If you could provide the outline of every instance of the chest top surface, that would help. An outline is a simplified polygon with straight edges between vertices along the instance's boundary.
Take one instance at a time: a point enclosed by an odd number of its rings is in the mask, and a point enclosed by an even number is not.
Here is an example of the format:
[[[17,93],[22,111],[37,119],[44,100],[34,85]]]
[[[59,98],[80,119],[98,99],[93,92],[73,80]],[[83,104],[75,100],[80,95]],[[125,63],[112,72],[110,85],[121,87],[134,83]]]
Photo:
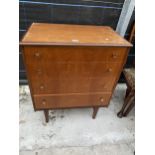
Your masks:
[[[22,45],[66,45],[95,46],[116,46],[131,47],[132,45],[127,41],[119,35],[111,28],[107,26],[96,26],[80,25],[60,24],[53,24],[37,23],[33,23],[30,27],[20,43]]]

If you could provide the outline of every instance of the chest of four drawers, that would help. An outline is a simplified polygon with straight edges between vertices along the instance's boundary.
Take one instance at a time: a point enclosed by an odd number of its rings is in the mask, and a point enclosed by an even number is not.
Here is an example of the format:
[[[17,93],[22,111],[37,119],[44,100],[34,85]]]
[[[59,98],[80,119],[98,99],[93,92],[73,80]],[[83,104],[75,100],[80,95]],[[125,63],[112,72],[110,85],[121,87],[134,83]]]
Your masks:
[[[121,37],[113,30],[109,27],[105,26],[96,26],[57,24],[33,23],[25,35],[21,42],[23,49],[23,56],[33,103],[35,110],[44,110],[46,121],[48,121],[48,110],[51,109],[85,107],[93,107],[94,111],[93,118],[95,118],[98,108],[108,106],[111,96],[126,60],[129,48],[131,44]]]

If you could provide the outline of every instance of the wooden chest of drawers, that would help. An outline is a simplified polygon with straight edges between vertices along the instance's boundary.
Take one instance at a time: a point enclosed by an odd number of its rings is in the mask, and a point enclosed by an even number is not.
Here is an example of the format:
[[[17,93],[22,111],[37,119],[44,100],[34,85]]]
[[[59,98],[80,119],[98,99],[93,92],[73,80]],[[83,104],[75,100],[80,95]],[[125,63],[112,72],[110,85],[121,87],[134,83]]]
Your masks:
[[[46,121],[48,121],[48,110],[51,109],[65,108],[84,107],[93,107],[94,109],[93,118],[95,118],[98,108],[108,106],[112,94],[128,55],[128,50],[132,45],[120,36],[109,27],[103,26],[88,26],[76,25],[54,24],[49,24],[33,23],[25,35],[20,44],[23,46],[23,56],[32,98],[35,111],[36,110],[44,110]]]

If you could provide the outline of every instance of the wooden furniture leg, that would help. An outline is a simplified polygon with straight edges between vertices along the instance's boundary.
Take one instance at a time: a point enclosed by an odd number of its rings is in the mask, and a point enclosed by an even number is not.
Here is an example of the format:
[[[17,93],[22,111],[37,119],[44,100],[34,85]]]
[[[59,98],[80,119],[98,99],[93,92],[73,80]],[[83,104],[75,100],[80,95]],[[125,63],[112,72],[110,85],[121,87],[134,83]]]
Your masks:
[[[134,90],[131,90],[127,97],[125,99],[122,109],[121,108],[120,112],[117,113],[117,116],[121,118],[122,117],[123,117],[124,110],[125,110],[128,105],[131,101],[134,96]]]
[[[130,93],[125,99],[125,101],[123,105],[121,110],[117,113],[117,115],[119,118],[123,117],[123,114],[124,110],[126,107],[129,101],[131,96],[130,97]]]
[[[44,110],[44,113],[46,122],[49,122],[49,110]]]
[[[127,102],[125,103],[124,103],[122,108],[117,114],[118,117],[121,118],[123,117],[123,112],[128,102]]]
[[[129,105],[125,111],[124,110],[123,116],[127,116],[130,111],[131,111],[135,104],[134,100],[136,99],[132,98],[131,101],[130,105]]]
[[[128,96],[131,90],[131,88],[127,87],[126,94],[125,93],[125,98]]]
[[[98,111],[99,107],[93,107],[93,113],[92,118],[95,119]]]

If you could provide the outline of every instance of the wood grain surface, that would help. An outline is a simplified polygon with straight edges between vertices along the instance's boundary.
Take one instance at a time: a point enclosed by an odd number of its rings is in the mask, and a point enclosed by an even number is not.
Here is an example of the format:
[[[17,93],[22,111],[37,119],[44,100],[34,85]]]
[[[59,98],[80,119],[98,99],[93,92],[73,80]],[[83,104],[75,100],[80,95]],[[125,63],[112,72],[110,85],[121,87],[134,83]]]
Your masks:
[[[23,45],[82,45],[111,46],[128,46],[128,47],[132,46],[130,43],[120,36],[111,28],[107,26],[93,26],[79,25],[61,24],[47,24],[37,23],[33,23],[30,27],[28,31],[25,35],[20,44]]]
[[[33,104],[35,110],[44,110],[46,121],[48,121],[48,109],[70,108],[81,107],[93,107],[94,109],[93,119],[96,115],[98,107],[106,107],[110,104],[110,99],[114,90],[124,65],[126,61],[129,49],[131,44],[114,32],[111,28],[102,26],[85,26],[77,25],[51,24],[33,24],[23,39],[21,43],[23,50],[23,56],[30,88]]]

